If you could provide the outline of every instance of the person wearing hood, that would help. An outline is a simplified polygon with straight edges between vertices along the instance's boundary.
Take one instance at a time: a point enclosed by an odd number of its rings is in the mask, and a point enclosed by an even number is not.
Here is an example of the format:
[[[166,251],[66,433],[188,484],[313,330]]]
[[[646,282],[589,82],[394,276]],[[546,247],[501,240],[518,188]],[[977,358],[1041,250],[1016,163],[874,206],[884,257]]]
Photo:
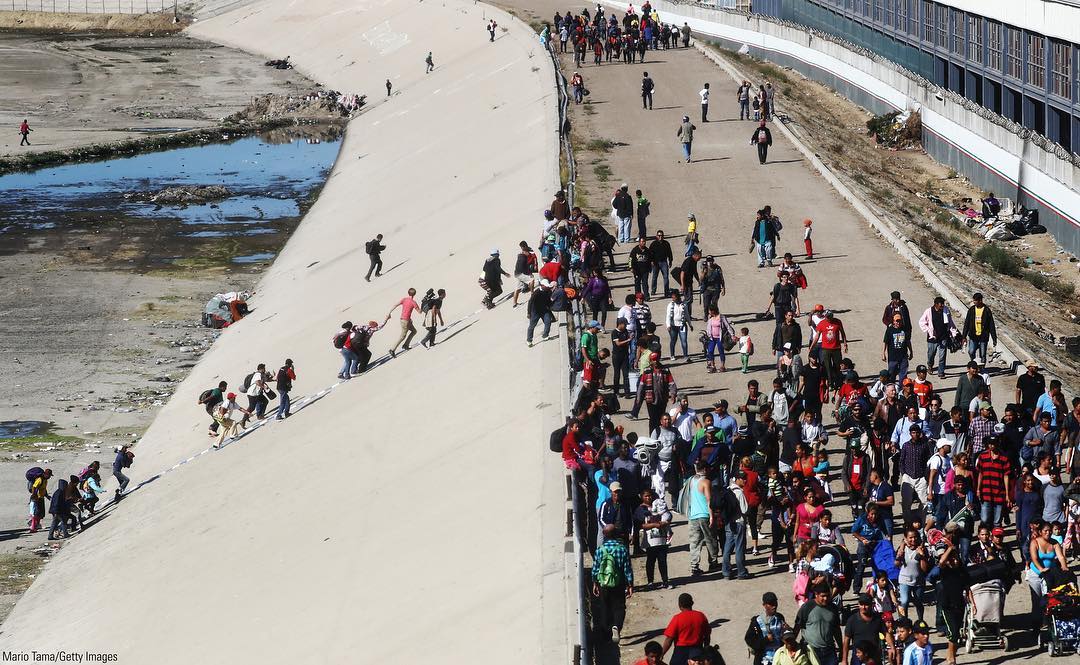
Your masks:
[[[686,164],[691,162],[693,134],[696,127],[690,121],[689,116],[683,115],[682,122],[677,132],[677,137],[679,137],[682,147]]]
[[[768,149],[772,144],[773,141],[770,129],[766,125],[766,120],[762,119],[759,124],[759,128],[755,129],[750,139],[750,144],[757,146],[759,161],[763,165],[767,162]]]
[[[494,299],[503,293],[502,284],[502,277],[510,277],[509,273],[502,269],[499,250],[495,247],[484,262],[480,280],[480,284],[487,294],[481,303],[488,309],[495,308]]]
[[[50,540],[55,540],[58,528],[65,539],[70,536],[67,524],[67,520],[71,516],[68,492],[69,480],[60,479],[55,490],[52,495],[49,512],[52,516],[52,522],[48,538]]]
[[[131,467],[135,454],[125,445],[119,447],[112,467],[113,476],[118,481],[118,487],[115,492],[117,500],[123,495],[131,480],[123,473],[123,469]]]

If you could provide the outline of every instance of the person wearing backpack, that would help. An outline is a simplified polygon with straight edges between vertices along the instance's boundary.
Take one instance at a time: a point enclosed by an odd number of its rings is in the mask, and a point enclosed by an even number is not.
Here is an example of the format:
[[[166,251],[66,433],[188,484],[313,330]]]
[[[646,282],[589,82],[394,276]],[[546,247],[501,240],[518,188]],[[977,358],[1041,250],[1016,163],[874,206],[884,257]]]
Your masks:
[[[526,241],[521,241],[519,245],[520,249],[515,261],[514,276],[518,284],[513,293],[513,307],[517,308],[521,292],[531,293],[535,286],[535,275],[538,270],[538,262],[537,257]]]
[[[766,120],[762,119],[752,135],[749,144],[757,146],[759,162],[763,165],[767,162],[768,149],[772,144],[772,137],[770,129],[766,125]]]
[[[612,642],[617,646],[620,640],[626,612],[626,600],[632,596],[634,578],[628,549],[623,539],[624,535],[615,525],[609,524],[603,530],[604,543],[597,549],[591,572],[593,596],[600,598],[601,607],[596,618],[595,625],[603,629],[610,629]]]
[[[205,390],[199,397],[198,404],[203,405],[206,412],[212,419],[207,435],[212,437],[218,435],[219,423],[215,417],[214,419],[215,408],[224,401],[224,396],[228,386],[227,381],[221,381],[216,388]]]
[[[115,496],[117,500],[124,494],[131,480],[123,472],[124,469],[130,467],[135,456],[126,444],[117,448],[117,454],[114,460],[112,468],[113,475],[118,483],[118,487],[115,492]]]
[[[60,479],[56,488],[51,497],[49,512],[52,516],[52,520],[48,540],[56,540],[56,535],[58,528],[63,538],[68,538],[70,534],[68,527],[68,521],[71,516],[69,499],[71,494],[68,488],[69,480]]]
[[[265,363],[259,363],[255,371],[245,377],[242,388],[248,399],[248,409],[249,415],[253,413],[258,421],[265,417],[265,410],[269,403],[270,396],[273,394],[267,385],[268,375]],[[249,417],[245,417],[240,426],[245,428]]]
[[[783,645],[782,634],[790,629],[783,614],[778,612],[778,598],[774,592],[765,592],[762,597],[763,613],[751,617],[749,624],[744,636],[744,641],[753,653],[753,665],[768,665],[773,662],[774,655]]]
[[[279,406],[276,412],[276,420],[283,420],[291,415],[290,410],[291,405],[290,394],[292,387],[292,383],[296,380],[296,376],[292,359],[286,359],[284,364],[277,372],[275,377],[277,390],[279,397]]]
[[[31,534],[41,529],[41,521],[46,514],[45,505],[45,500],[50,498],[47,485],[49,480],[52,476],[52,470],[47,468],[42,470],[31,478],[30,472],[27,473],[31,508],[29,521]]]
[[[746,515],[749,507],[744,490],[748,477],[745,471],[740,468],[733,473],[731,483],[720,495],[720,509],[724,523],[725,537],[721,562],[722,576],[730,580],[736,579],[731,570],[730,565],[731,556],[734,551],[738,580],[745,580],[751,577],[745,566],[746,534]]]
[[[383,234],[378,234],[375,238],[368,241],[365,245],[365,249],[370,261],[369,269],[364,280],[370,282],[371,275],[374,271],[376,277],[380,277],[383,264],[380,253],[387,248],[381,242],[383,238]]]
[[[421,303],[421,310],[423,318],[423,325],[426,331],[425,337],[421,340],[420,344],[426,348],[432,348],[435,344],[436,330],[439,325],[445,326],[441,311],[446,294],[445,289],[438,289],[438,291],[432,294],[430,298],[426,296]]]

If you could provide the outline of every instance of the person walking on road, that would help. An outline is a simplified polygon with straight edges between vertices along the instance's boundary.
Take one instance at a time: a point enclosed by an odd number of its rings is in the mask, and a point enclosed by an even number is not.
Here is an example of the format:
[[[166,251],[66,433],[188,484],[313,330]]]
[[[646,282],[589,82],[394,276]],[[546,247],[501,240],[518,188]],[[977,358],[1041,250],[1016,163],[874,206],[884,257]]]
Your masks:
[[[436,293],[436,297],[428,299],[426,311],[422,303],[423,323],[427,333],[420,343],[424,346],[429,349],[435,345],[435,341],[437,326],[441,325],[445,325],[441,311],[446,295],[445,290],[440,288]]]
[[[496,22],[492,19],[488,25],[487,30],[489,34],[489,41],[494,43],[497,26]],[[565,51],[565,41],[563,50]]]
[[[752,135],[749,144],[757,146],[759,162],[763,165],[767,162],[768,149],[772,144],[772,137],[771,132],[766,125],[766,121],[762,119]]]
[[[653,110],[653,92],[655,87],[653,81],[649,76],[648,72],[643,72],[643,76],[641,86],[641,92],[643,107],[643,109]]]
[[[684,115],[682,119],[682,123],[677,131],[677,135],[680,139],[686,164],[691,162],[693,133],[696,128],[690,121],[689,116]]]
[[[650,201],[643,195],[642,190],[638,189],[636,193],[637,212],[636,213],[638,229],[638,235],[642,237],[648,237],[647,228],[647,218],[650,213]]]
[[[284,365],[277,371],[276,378],[276,387],[279,399],[279,404],[276,414],[276,420],[283,420],[291,416],[290,410],[291,406],[290,394],[292,389],[292,383],[296,380],[293,359],[286,359]]]
[[[744,80],[737,90],[737,99],[740,111],[740,120],[751,120],[750,103],[751,92],[752,88],[749,82]]]
[[[695,474],[690,482],[689,496],[688,535],[690,554],[690,575],[695,578],[703,573],[700,567],[700,550],[703,544],[707,551],[708,572],[715,568],[719,552],[714,525],[716,521],[711,508],[712,500],[712,485],[706,474],[708,467],[705,460],[699,459],[694,464]]]
[[[513,294],[513,307],[517,307],[519,303],[519,297],[522,292],[531,293],[535,285],[535,275],[538,270],[538,259],[526,241],[522,240],[519,244],[520,250],[515,262],[514,276],[518,283]]]
[[[390,79],[388,78],[385,83],[388,99],[391,95],[392,91],[392,83]]]
[[[425,59],[426,69],[425,73],[429,73],[433,71],[434,67],[433,59],[433,55],[430,50]]]
[[[376,278],[380,276],[383,265],[381,258],[381,254],[386,248],[382,243],[383,235],[378,233],[375,238],[366,242],[365,249],[370,261],[369,269],[364,280],[369,282],[373,272]]]
[[[673,261],[673,253],[669,242],[665,238],[664,230],[657,230],[655,238],[649,246],[652,262],[651,295],[656,296],[658,278],[662,273],[664,288],[663,293],[668,293],[670,289],[669,282],[670,269]]]
[[[634,200],[628,192],[628,183],[622,183],[620,187],[616,192],[611,201],[612,208],[618,220],[617,239],[618,243],[627,243],[631,241],[630,232],[634,209]]]
[[[949,308],[945,303],[945,299],[939,296],[934,299],[933,305],[922,313],[919,322],[919,327],[927,336],[927,365],[932,370],[936,364],[938,377],[944,379],[949,344],[952,338],[958,333]]]
[[[207,390],[201,395],[198,403],[204,406],[206,412],[212,419],[207,435],[212,437],[218,435],[219,424],[218,420],[214,417],[216,407],[224,401],[228,385],[226,381],[221,381],[216,388]]]
[[[773,220],[764,210],[759,210],[752,229],[750,252],[753,252],[756,245],[759,259],[758,268],[765,267],[766,263],[771,267],[775,256],[775,248],[776,242],[779,238],[779,233]]]
[[[28,138],[29,133],[33,131],[30,127],[26,118],[20,123],[19,132],[22,138],[20,146],[26,145],[30,145],[30,142]]]
[[[634,577],[628,549],[623,540],[624,535],[615,524],[607,524],[603,530],[604,543],[597,549],[591,574],[593,595],[600,599],[602,614],[595,623],[603,629],[610,629],[612,642],[618,646],[620,639],[626,612],[626,600],[632,596]]]
[[[988,341],[997,347],[997,335],[996,326],[991,308],[983,303],[983,296],[980,292],[972,295],[973,304],[968,308],[964,323],[962,334],[967,341],[967,350],[970,360],[974,360],[978,354],[980,364],[985,366],[987,362]]]
[[[682,44],[683,48],[688,48],[691,36],[691,29],[685,21],[680,31],[682,39]]]
[[[416,288],[408,288],[408,295],[400,300],[388,313],[384,322],[389,321],[395,309],[401,308],[400,320],[401,328],[401,333],[398,339],[389,351],[390,356],[395,358],[397,347],[403,343],[402,350],[408,351],[411,343],[417,332],[411,318],[414,312],[421,308],[415,300]]]
[[[709,83],[705,83],[703,89],[698,93],[701,100],[701,120],[704,124],[708,122],[707,116],[709,103],[710,85]]]
[[[533,333],[538,322],[543,321],[544,326],[542,336],[545,342],[548,338],[554,317],[552,310],[552,282],[542,279],[538,288],[532,291],[527,304],[527,313],[529,321],[527,330],[526,341],[530,348],[533,346]]]

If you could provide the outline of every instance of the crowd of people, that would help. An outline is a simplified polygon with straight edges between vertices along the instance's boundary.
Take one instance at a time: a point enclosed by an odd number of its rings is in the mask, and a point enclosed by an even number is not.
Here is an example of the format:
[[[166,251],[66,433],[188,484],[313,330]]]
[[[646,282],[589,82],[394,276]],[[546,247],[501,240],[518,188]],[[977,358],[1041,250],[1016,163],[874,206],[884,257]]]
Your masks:
[[[799,297],[811,278],[790,251],[777,257],[784,226],[768,205],[759,210],[751,229],[751,247],[762,275],[776,274],[763,312],[745,319],[748,324],[771,320],[771,333],[758,340],[721,311],[720,299],[729,287],[718,260],[706,251],[694,213],[678,249],[663,231],[646,229],[655,213],[644,194],[624,183],[612,196],[610,228],[569,203],[561,191],[544,214],[538,260],[529,270],[529,342],[536,322],[579,301],[588,321],[571,348],[581,384],[566,427],[552,434],[552,446],[586,494],[595,634],[619,642],[631,593],[674,586],[667,560],[675,530],[673,514],[683,515],[690,550],[688,580],[746,580],[763,573],[779,581],[745,635],[757,663],[833,665],[840,663],[929,663],[931,633],[945,637],[948,664],[965,636],[964,612],[976,610],[991,624],[988,607],[1019,582],[1031,591],[1030,628],[1043,629],[1048,593],[1076,581],[1068,561],[1080,556],[1080,454],[1080,397],[1067,400],[1058,380],[1046,381],[1034,359],[1017,375],[988,365],[998,335],[991,306],[980,293],[972,293],[966,310],[954,313],[942,296],[913,311],[898,290],[889,294],[878,331],[858,330],[858,336],[880,345],[880,368],[858,368],[848,353],[849,333],[836,311],[849,303],[805,304]],[[646,662],[710,663],[708,623],[684,593],[663,641],[645,645]],[[738,354],[742,372],[769,370],[770,378],[751,377],[741,398],[696,405],[678,388],[682,365],[703,359],[709,373],[728,371],[727,356]],[[574,45],[603,26],[664,26],[644,7],[641,15],[564,17]],[[774,113],[771,95],[744,82],[736,93],[741,117],[763,121]],[[772,136],[757,129],[751,139],[764,163]],[[633,281],[630,293],[618,294],[609,277],[625,271]],[[809,218],[798,229],[808,261],[814,256]],[[694,127],[685,116],[680,133],[688,162]],[[795,606],[790,624],[776,609],[787,592]],[[967,355],[960,377],[946,373],[954,353]],[[915,360],[914,337],[926,339],[926,364]],[[644,557],[644,584],[630,564],[637,554]],[[753,353],[765,349],[766,363],[750,369]],[[703,123],[714,87],[701,93]],[[576,97],[585,82],[578,73],[570,81]],[[979,593],[1001,596],[989,605]]]
[[[621,61],[628,64],[646,62],[646,53],[651,50],[686,48],[690,46],[691,30],[685,21],[682,26],[660,22],[658,14],[646,0],[639,14],[631,7],[620,22],[614,14],[607,14],[599,4],[592,14],[587,8],[575,17],[568,11],[563,15],[556,13],[550,26],[546,25],[541,41],[555,47],[554,40],[558,41],[558,50],[562,53],[573,52],[575,66],[581,66],[591,55],[593,64],[599,65],[604,62]],[[544,37],[550,33],[550,42]]]
[[[58,478],[55,486],[50,492],[49,483],[54,474],[51,468],[32,467],[26,473],[29,513],[27,521],[30,534],[41,530],[46,513],[51,516],[48,539],[53,540],[69,537],[85,527],[86,520],[96,514],[101,496],[107,493],[102,487],[100,462],[95,460],[67,478]],[[112,474],[118,483],[114,493],[114,501],[118,501],[127,493],[130,480],[123,471],[133,464],[135,455],[127,445],[116,447],[112,468]]]

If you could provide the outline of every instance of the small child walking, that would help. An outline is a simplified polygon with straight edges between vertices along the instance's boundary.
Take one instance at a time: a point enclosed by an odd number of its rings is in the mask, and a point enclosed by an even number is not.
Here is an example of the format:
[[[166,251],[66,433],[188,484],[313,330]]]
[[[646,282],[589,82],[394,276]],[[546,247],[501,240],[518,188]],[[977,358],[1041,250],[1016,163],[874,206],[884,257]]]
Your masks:
[[[804,238],[805,254],[807,259],[813,259],[813,245],[811,236],[812,234],[812,227],[813,221],[808,218],[803,221],[804,227]]]
[[[833,498],[829,481],[829,462],[825,450],[818,450],[815,454],[815,464],[813,468],[814,474],[823,487],[829,501],[832,501]]]
[[[738,339],[739,351],[742,368],[742,373],[749,373],[749,360],[754,352],[754,346],[749,334],[749,329],[745,327],[740,329],[740,335]]]

